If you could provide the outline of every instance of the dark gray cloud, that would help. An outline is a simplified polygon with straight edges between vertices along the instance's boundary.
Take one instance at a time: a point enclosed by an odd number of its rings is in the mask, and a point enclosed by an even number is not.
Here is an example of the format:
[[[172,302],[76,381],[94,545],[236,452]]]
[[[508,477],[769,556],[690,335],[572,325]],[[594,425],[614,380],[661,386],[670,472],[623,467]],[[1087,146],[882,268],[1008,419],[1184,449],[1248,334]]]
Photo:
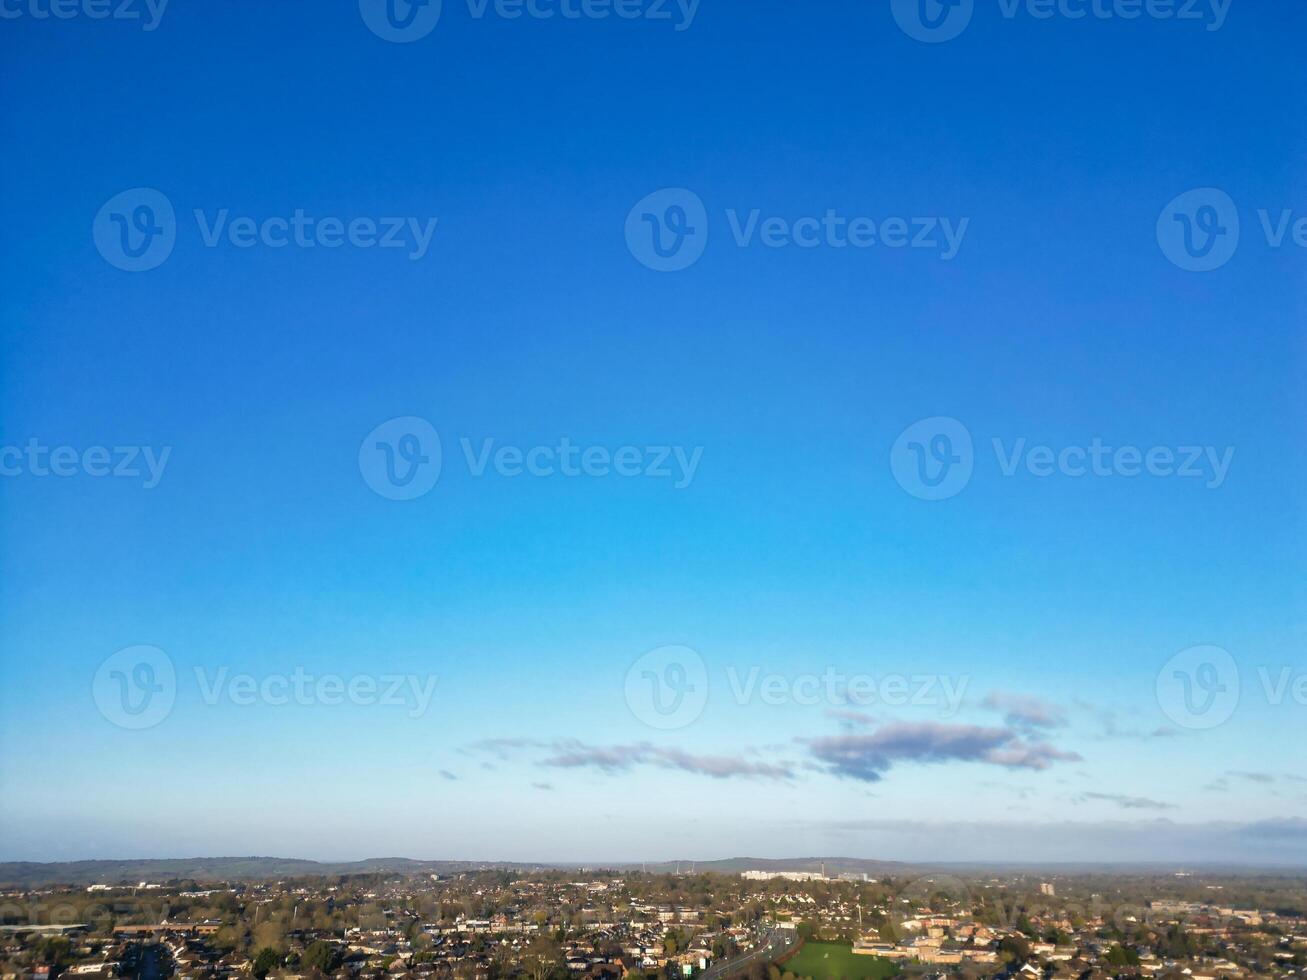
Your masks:
[[[1045,742],[1031,742],[1011,728],[935,723],[893,723],[867,734],[849,734],[808,739],[805,743],[812,756],[834,775],[868,781],[878,781],[886,771],[898,762],[939,763],[953,761],[988,763],[1009,768],[1042,770],[1059,761],[1081,761],[1079,754],[1059,750]]]
[[[1138,809],[1165,810],[1178,809],[1175,805],[1143,797],[1136,797],[1120,794],[1114,794],[1094,792],[1084,792],[1077,799],[1083,801],[1101,801],[1114,803],[1124,809]]]
[[[537,765],[557,769],[587,769],[616,775],[640,767],[653,767],[721,779],[741,778],[787,781],[802,769],[874,783],[896,763],[978,762],[1013,769],[1043,770],[1060,761],[1083,761],[1077,753],[1061,750],[1014,728],[934,723],[890,723],[872,731],[864,730],[875,721],[860,712],[830,712],[848,725],[856,722],[859,727],[839,735],[796,740],[807,748],[808,758],[798,762],[781,759],[759,760],[751,750],[740,754],[706,754],[644,742],[596,746],[572,739],[495,738],[469,745],[471,751],[490,753],[502,759],[529,752]]]
[[[447,770],[439,770],[439,775],[448,780],[454,781],[458,780],[458,776]]]
[[[992,690],[981,703],[982,707],[1003,713],[1005,723],[1010,726],[1023,729],[1064,727],[1067,723],[1067,711],[1062,707],[1054,703],[1032,696]]]

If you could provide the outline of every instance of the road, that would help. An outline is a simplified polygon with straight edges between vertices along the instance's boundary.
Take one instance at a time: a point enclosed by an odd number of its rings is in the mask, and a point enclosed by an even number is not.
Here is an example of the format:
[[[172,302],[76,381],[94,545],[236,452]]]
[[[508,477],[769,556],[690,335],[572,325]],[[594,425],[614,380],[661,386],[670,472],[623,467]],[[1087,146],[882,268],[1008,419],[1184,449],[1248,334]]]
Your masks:
[[[123,959],[124,975],[135,980],[165,980],[170,972],[164,949],[156,943],[138,943],[128,949]]]
[[[711,964],[699,977],[698,980],[718,980],[745,971],[758,962],[770,963],[798,945],[797,930],[774,929],[767,934],[760,946],[730,959]]]
[[[165,973],[165,965],[163,961],[163,949],[157,944],[153,944],[145,948],[142,958],[139,980],[163,980]]]

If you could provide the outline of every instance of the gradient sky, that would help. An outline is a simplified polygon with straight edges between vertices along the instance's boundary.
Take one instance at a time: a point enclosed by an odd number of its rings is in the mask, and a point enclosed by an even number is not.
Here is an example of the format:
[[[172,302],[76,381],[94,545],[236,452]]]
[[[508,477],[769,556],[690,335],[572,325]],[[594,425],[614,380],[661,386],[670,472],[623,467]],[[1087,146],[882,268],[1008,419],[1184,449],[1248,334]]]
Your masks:
[[[429,37],[391,44],[369,31],[355,2],[219,5],[173,0],[153,31],[129,20],[37,17],[26,0],[0,26],[6,90],[0,114],[4,289],[0,299],[0,445],[172,447],[162,479],[0,476],[0,858],[37,860],[234,853],[577,860],[843,854],[891,859],[1236,860],[1307,864],[1307,705],[1260,682],[1307,673],[1305,248],[1267,244],[1256,211],[1307,217],[1303,4],[1233,2],[1219,30],[1180,20],[1036,17],[981,0],[962,35],[926,44],[899,30],[888,4],[702,0],[693,22],[475,16],[463,0],[449,0]],[[735,247],[727,213],[969,218],[965,239],[951,261],[925,250]],[[1003,476],[990,441],[1085,447],[1097,436],[1109,445],[1234,447],[1221,486],[1175,477]],[[237,216],[438,217],[429,251],[205,246],[191,212]],[[458,443],[553,447],[564,437],[576,445],[702,448],[693,480],[472,475]],[[436,676],[430,706],[207,703],[197,676],[285,674]],[[751,669],[789,679],[830,671],[946,678],[964,692],[961,705],[866,705],[856,720],[838,704],[767,703],[731,690]],[[132,187],[158,188],[178,212],[177,247],[158,269],[125,273],[97,253],[91,225],[106,200]],[[651,272],[623,241],[628,210],[647,193],[688,187],[705,202],[710,237],[702,259],[682,272]],[[1181,270],[1158,248],[1157,216],[1181,192],[1211,186],[1237,202],[1243,236],[1232,260],[1210,273]],[[975,475],[951,500],[921,501],[895,482],[890,451],[909,424],[938,415],[958,419],[975,439]],[[374,494],[359,469],[359,445],[376,426],[404,415],[430,420],[444,447],[439,484],[410,502]],[[125,730],[96,707],[96,671],[116,650],[158,646],[176,667],[175,705],[153,728]],[[1243,686],[1224,724],[1187,729],[1159,704],[1156,681],[1174,655],[1201,643],[1229,650]],[[650,728],[625,695],[628,668],[665,644],[697,650],[707,668],[708,702],[692,724]]]

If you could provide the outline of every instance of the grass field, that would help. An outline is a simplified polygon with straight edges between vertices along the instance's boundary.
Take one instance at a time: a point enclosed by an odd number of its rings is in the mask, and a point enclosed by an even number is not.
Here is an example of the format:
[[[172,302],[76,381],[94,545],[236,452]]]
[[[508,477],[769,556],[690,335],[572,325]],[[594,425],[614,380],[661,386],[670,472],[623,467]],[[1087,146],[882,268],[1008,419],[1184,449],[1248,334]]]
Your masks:
[[[869,955],[854,954],[848,944],[807,942],[796,956],[781,965],[781,970],[790,972],[800,977],[811,977],[816,980],[887,980],[900,972],[898,965],[889,960]]]

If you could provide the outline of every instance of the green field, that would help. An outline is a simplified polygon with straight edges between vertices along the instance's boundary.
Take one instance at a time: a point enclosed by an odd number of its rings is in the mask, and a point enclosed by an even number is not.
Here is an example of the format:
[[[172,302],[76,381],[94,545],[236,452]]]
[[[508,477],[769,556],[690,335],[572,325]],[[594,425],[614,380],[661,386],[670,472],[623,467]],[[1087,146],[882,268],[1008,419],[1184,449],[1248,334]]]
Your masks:
[[[792,973],[799,977],[811,977],[815,980],[883,980],[899,973],[899,966],[890,960],[870,955],[854,954],[850,946],[837,943],[807,942],[798,954],[781,965],[781,969]]]

